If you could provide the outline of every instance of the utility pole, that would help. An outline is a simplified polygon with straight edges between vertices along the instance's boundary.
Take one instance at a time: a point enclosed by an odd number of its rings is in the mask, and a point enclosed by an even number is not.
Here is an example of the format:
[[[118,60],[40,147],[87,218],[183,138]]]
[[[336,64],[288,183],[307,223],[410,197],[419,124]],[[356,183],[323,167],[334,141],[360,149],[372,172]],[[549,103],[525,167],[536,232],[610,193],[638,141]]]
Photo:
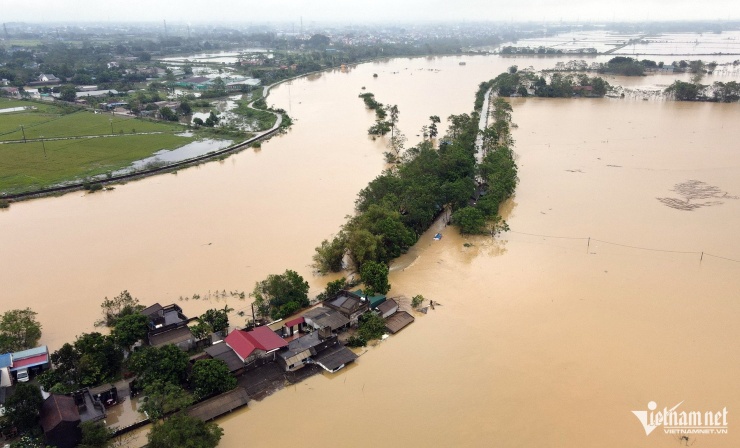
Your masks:
[[[164,29],[164,33],[166,39],[167,36],[167,29],[166,20],[163,19]]]
[[[6,24],[4,22],[3,25],[5,36],[7,38],[9,38],[9,35]]]
[[[26,138],[24,129],[23,125],[20,125],[23,135],[24,144],[25,142],[26,144]]]
[[[112,136],[114,132],[113,131],[112,118],[109,118],[109,120],[111,128],[111,134]]]
[[[45,143],[44,138],[45,137],[41,136],[40,137],[42,144],[43,149],[45,158],[47,157],[47,154],[45,148]]]

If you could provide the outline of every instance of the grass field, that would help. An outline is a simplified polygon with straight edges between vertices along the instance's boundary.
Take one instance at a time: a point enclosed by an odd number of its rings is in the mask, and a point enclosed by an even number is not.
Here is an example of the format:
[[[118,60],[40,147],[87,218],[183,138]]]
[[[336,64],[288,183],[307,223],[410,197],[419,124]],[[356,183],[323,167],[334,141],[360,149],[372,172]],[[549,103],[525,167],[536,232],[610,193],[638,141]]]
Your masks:
[[[33,102],[0,100],[0,109],[20,107],[32,107],[36,109],[19,112],[0,113],[0,141],[21,140],[24,132],[27,139],[64,137],[98,135],[111,135],[111,127],[114,134],[130,134],[146,132],[170,132],[183,131],[184,127],[176,123],[170,123],[154,122],[135,118],[116,116],[102,113],[98,114],[88,111],[81,111],[67,114],[63,114],[62,109],[53,105]]]
[[[106,173],[129,166],[133,161],[145,158],[162,149],[174,149],[193,141],[194,137],[182,137],[175,134],[186,129],[177,123],[165,123],[84,111],[65,114],[64,109],[53,104],[35,102],[0,99],[0,109],[20,107],[31,107],[35,109],[18,112],[0,113],[0,141],[23,140],[22,124],[27,139],[90,136],[101,136],[96,138],[46,141],[29,141],[25,143],[0,143],[0,193],[16,193],[48,187],[59,183]],[[141,135],[149,132],[163,132],[159,134]],[[115,135],[111,136],[111,124]]]
[[[0,144],[0,193],[16,193],[44,188],[63,182],[106,173],[129,166],[131,162],[144,158],[161,149],[173,149],[193,141],[193,137],[182,137],[167,133],[154,135],[131,135],[72,140],[48,141],[43,144],[39,142]]]

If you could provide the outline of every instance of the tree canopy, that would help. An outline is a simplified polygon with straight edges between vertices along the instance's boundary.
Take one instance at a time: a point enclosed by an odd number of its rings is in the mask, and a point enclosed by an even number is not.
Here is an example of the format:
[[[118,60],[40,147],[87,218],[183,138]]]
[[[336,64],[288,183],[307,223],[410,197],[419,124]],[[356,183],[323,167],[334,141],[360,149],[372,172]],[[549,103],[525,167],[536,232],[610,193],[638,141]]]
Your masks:
[[[173,344],[168,344],[161,347],[155,347],[147,346],[135,351],[128,360],[128,368],[133,372],[139,376],[139,380],[145,385],[151,384],[157,381],[179,385],[183,383],[187,376],[187,371],[189,363],[189,359],[188,355]]]
[[[223,430],[214,423],[206,423],[198,419],[182,414],[177,414],[172,417],[159,424],[155,424],[152,428],[148,436],[148,448],[169,448],[173,447],[186,448],[215,448],[223,435]]]
[[[367,263],[363,264],[360,273],[360,277],[365,287],[367,294],[371,295],[378,294],[385,294],[390,290],[391,286],[388,281],[389,268],[386,264],[373,261],[368,261]]]
[[[19,351],[35,347],[41,336],[41,325],[36,319],[37,313],[28,308],[5,311],[0,318],[0,353]]]
[[[278,319],[289,315],[309,305],[308,295],[309,285],[298,273],[292,270],[287,270],[282,274],[271,274],[266,279],[256,283],[251,296],[255,298],[255,303],[260,314],[264,316],[270,315],[273,319]]]
[[[218,359],[203,359],[195,362],[191,374],[190,380],[191,384],[194,388],[196,397],[199,399],[205,398],[228,391],[236,387],[237,381],[231,374],[226,364],[222,361]]]
[[[18,383],[12,395],[5,402],[6,413],[5,417],[11,426],[15,426],[19,431],[23,432],[35,428],[38,423],[40,410],[43,400],[39,387],[31,383]]]

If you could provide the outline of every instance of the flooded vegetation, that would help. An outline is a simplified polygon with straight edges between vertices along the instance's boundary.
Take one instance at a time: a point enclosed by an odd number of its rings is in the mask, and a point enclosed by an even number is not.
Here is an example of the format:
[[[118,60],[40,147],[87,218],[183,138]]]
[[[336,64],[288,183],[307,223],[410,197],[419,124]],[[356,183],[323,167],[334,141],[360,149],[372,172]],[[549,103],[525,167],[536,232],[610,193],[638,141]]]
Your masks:
[[[740,370],[736,354],[740,247],[735,225],[740,219],[740,154],[731,143],[740,139],[738,104],[651,101],[626,98],[510,98],[519,182],[514,196],[501,205],[500,213],[511,229],[498,236],[461,236],[443,220],[435,222],[390,268],[390,294],[409,310],[410,297],[419,294],[440,304],[397,337],[362,350],[359,361],[339,373],[314,376],[218,421],[224,430],[221,447],[294,443],[297,434],[310,434],[329,445],[354,445],[479,446],[498,442],[507,446],[643,446],[646,436],[631,412],[649,403],[686,403],[695,408],[740,408],[740,399],[730,391]],[[31,201],[0,211],[0,271],[9,278],[1,293],[3,301],[24,303],[36,310],[45,327],[42,342],[55,349],[79,333],[91,331],[102,298],[128,288],[144,302],[174,303],[180,297],[213,290],[249,290],[258,280],[289,267],[308,280],[312,295],[336,277],[313,276],[313,247],[337,229],[354,210],[356,194],[386,169],[387,137],[372,139],[365,134],[376,118],[357,98],[363,86],[403,112],[397,121],[413,145],[420,142],[430,115],[441,116],[440,135],[450,128],[445,117],[469,112],[478,85],[515,65],[543,70],[569,58],[466,56],[382,60],[295,80],[275,88],[267,101],[298,119],[290,132],[270,140],[258,151],[246,151],[217,162],[127,184],[104,194],[77,194]],[[242,325],[249,301],[211,295],[211,299],[188,302],[193,314],[227,304],[234,309],[233,322]],[[356,440],[357,418],[374,412],[400,424],[382,431],[368,431]],[[289,432],[279,420],[286,410],[316,408],[339,410],[329,419],[292,418]],[[638,87],[651,84],[669,84],[683,74],[636,80],[610,76],[609,84]],[[732,435],[696,437],[697,446],[736,447],[737,437]],[[680,442],[670,434],[652,434],[650,445],[669,448]],[[691,214],[670,205],[683,201],[695,206]]]

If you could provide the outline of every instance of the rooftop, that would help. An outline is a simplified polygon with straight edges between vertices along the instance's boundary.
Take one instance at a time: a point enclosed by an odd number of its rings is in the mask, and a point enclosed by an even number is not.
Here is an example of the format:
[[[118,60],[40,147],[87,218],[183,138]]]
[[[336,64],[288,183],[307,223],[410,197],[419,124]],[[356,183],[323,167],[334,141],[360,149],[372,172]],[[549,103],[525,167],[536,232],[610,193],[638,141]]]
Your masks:
[[[13,366],[12,365],[12,354],[8,353],[4,354],[0,354],[0,368]]]
[[[405,311],[401,311],[394,314],[386,319],[386,327],[393,335],[411,323],[416,319],[407,312]]]
[[[45,433],[49,432],[62,422],[71,422],[80,421],[80,415],[74,400],[72,397],[56,394],[51,394],[42,404],[40,415],[40,423]]]
[[[307,311],[304,315],[304,318],[310,319],[320,327],[328,327],[333,331],[338,329],[348,324],[349,324],[349,319],[333,309],[322,307],[318,307]]]
[[[329,349],[328,349],[314,357],[314,361],[322,367],[330,372],[334,372],[341,369],[341,368],[357,359],[357,355],[345,346],[339,345]]]
[[[182,326],[171,330],[149,335],[149,341],[151,345],[156,347],[168,344],[177,344],[188,340],[194,338],[194,337],[188,326]]]
[[[234,372],[244,367],[244,363],[239,358],[231,347],[229,347],[226,343],[220,342],[205,349],[205,352],[214,359],[219,359],[225,363],[231,372]]]
[[[377,309],[380,313],[385,314],[392,311],[393,309],[398,307],[398,303],[393,299],[390,299],[378,305]]]
[[[16,362],[22,359],[39,355],[44,354],[48,354],[48,348],[44,345],[31,349],[15,352],[12,354],[14,362]]]
[[[268,327],[258,327],[248,332],[238,329],[231,332],[224,340],[237,354],[243,361],[247,358],[257,349],[268,352],[287,346],[287,342],[281,338]]]
[[[241,387],[236,387],[235,389],[206,400],[191,407],[187,412],[189,416],[197,418],[203,421],[208,421],[248,404],[249,397],[245,389]]]

